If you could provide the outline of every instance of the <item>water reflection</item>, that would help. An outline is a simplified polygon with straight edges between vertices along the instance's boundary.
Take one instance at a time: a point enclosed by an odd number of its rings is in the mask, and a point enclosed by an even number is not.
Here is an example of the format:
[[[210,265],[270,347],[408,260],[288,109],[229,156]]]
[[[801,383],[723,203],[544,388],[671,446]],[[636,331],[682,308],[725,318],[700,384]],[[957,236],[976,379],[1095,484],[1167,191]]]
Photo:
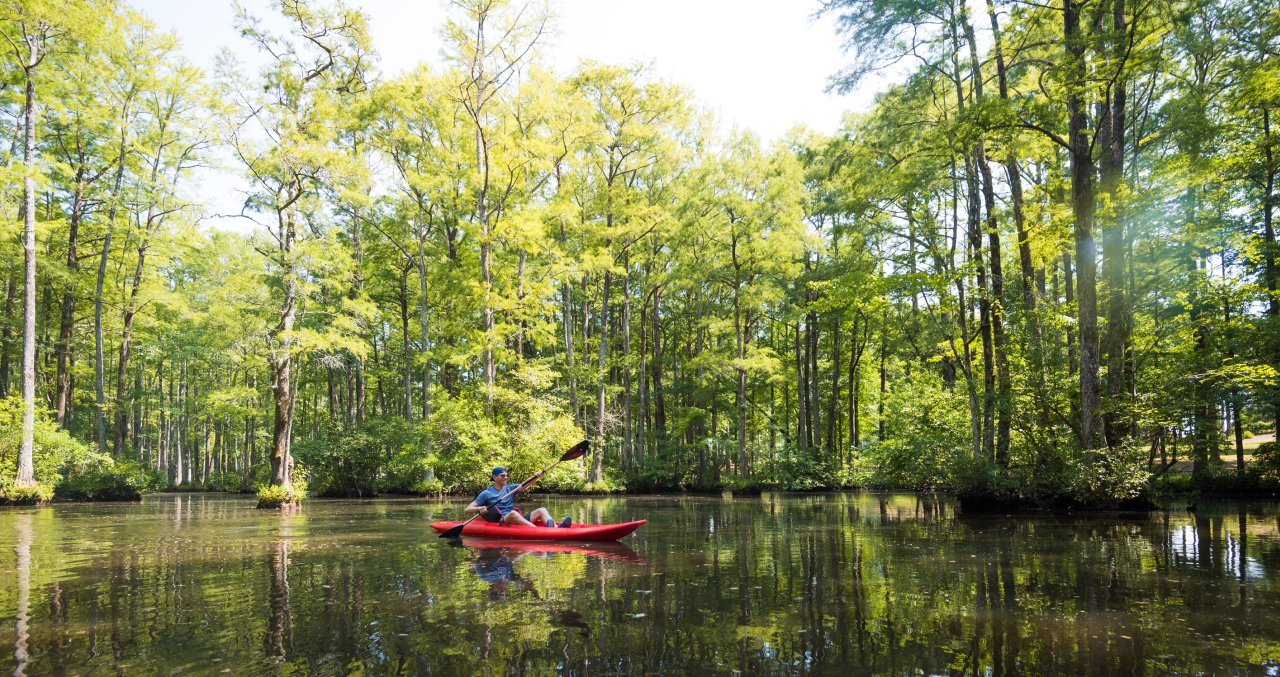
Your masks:
[[[516,562],[531,557],[551,561],[548,566],[574,566],[568,559],[584,557],[618,561],[641,566],[647,565],[647,561],[628,546],[618,543],[564,543],[465,538],[451,542],[455,547],[466,548],[474,552],[473,568],[478,578],[489,584],[489,599],[493,601],[507,600],[511,585],[537,599],[542,599],[535,584],[518,573]],[[575,627],[589,628],[581,619],[581,615],[575,612],[561,612],[560,624]]]
[[[546,556],[558,554],[578,554],[592,557],[625,562],[640,565],[648,564],[647,560],[630,547],[621,542],[602,542],[590,543],[522,541],[471,538],[467,537],[454,542],[459,546],[470,548],[482,554],[488,551],[503,551],[520,556],[531,553],[536,553]]]
[[[14,554],[0,564],[0,613],[16,620],[10,648],[16,674],[150,673],[593,674],[1026,674],[1171,673],[1263,674],[1280,670],[1280,519],[1276,504],[1201,506],[1199,512],[1078,517],[959,517],[950,501],[938,497],[888,494],[740,498],[656,497],[547,500],[553,512],[571,509],[593,523],[649,517],[650,523],[621,544],[539,543],[467,539],[452,548],[425,525],[457,513],[457,502],[313,502],[291,515],[255,511],[251,499],[200,495],[150,497],[139,506],[59,506],[39,511],[0,511],[0,550]]]
[[[289,538],[291,534],[295,514],[291,511],[280,515],[282,525],[280,539],[272,544],[268,560],[270,575],[270,590],[269,601],[270,617],[264,643],[265,655],[270,658],[284,660],[292,639],[292,624],[290,614],[290,589],[289,580],[290,546]]]
[[[511,583],[528,592],[536,599],[540,598],[536,588],[532,582],[521,577],[515,571],[515,561],[531,553],[524,551],[491,548],[479,550],[473,567],[479,579],[490,584],[489,600],[498,601],[507,599],[507,586]]]
[[[33,539],[32,519],[30,514],[17,515],[15,522],[17,542],[15,547],[16,563],[17,610],[15,615],[16,627],[16,636],[14,652],[15,665],[14,676],[21,677],[26,674],[26,666],[28,661],[29,621],[31,562],[30,551]]]

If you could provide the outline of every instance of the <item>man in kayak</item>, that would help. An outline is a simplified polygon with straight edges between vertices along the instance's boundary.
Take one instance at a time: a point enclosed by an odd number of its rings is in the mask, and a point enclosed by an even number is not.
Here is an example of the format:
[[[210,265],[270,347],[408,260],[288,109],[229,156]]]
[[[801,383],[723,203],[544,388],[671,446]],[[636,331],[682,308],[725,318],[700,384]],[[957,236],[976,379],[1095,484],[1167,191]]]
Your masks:
[[[465,509],[465,513],[482,513],[486,521],[508,525],[558,527],[569,527],[572,520],[566,517],[558,526],[555,522],[545,507],[536,508],[526,519],[514,505],[516,492],[531,488],[542,475],[542,471],[537,472],[532,478],[521,485],[508,487],[508,473],[504,467],[495,467],[492,472],[492,485],[481,492],[473,502]]]

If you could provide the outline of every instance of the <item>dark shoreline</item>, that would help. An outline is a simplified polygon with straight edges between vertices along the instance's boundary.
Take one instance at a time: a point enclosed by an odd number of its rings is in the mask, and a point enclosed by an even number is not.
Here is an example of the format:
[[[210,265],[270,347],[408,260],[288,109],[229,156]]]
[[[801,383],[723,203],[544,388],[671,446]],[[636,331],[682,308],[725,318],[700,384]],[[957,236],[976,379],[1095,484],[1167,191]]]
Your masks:
[[[938,500],[955,502],[958,516],[1013,515],[1066,515],[1131,513],[1146,514],[1157,512],[1187,510],[1194,512],[1200,500],[1235,502],[1280,500],[1280,490],[1261,489],[1229,491],[1181,491],[1157,494],[1101,505],[1089,505],[1063,498],[1044,499],[999,497],[986,494],[968,494],[946,491],[929,491],[900,487],[850,488],[818,488],[807,490],[795,490],[752,487],[747,489],[711,488],[657,489],[642,491],[594,492],[580,491],[535,491],[530,495],[591,498],[694,497],[758,498],[764,494],[797,495],[890,494],[906,493],[933,497]],[[439,500],[463,500],[471,497],[470,493],[445,493],[437,495],[425,495],[388,492],[374,495],[352,496],[309,496],[306,501],[381,500],[402,501]],[[79,499],[57,498],[47,504],[122,503],[138,503],[146,495],[187,494],[221,494],[231,496],[254,496],[253,492],[233,492],[181,487],[170,487],[135,498],[109,499]]]

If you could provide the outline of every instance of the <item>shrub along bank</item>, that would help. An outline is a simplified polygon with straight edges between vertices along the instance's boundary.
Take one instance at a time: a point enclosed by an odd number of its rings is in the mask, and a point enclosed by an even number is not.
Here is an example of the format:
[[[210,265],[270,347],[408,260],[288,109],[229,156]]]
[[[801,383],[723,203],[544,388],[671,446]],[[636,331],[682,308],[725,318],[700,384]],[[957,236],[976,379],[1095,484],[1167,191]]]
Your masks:
[[[0,501],[13,504],[42,503],[54,498],[82,500],[139,500],[143,493],[161,488],[166,483],[162,475],[131,461],[118,461],[112,457],[92,450],[89,445],[61,430],[45,415],[37,416],[34,438],[33,461],[36,486],[18,487],[15,482],[18,455],[21,442],[22,401],[17,397],[0,400],[0,429],[6,432],[0,436]]]

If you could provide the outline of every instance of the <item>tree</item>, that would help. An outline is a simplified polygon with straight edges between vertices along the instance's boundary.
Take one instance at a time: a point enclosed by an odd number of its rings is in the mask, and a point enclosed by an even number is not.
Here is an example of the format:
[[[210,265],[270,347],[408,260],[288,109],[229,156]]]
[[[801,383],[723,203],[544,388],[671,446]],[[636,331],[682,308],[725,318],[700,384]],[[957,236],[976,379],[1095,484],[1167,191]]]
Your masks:
[[[795,275],[806,240],[801,213],[803,183],[799,165],[794,156],[782,148],[769,156],[761,152],[752,137],[731,138],[711,177],[707,196],[717,210],[702,226],[715,257],[710,278],[726,286],[731,301],[733,354],[729,364],[734,377],[737,430],[737,471],[743,480],[750,478],[748,447],[748,386],[751,375],[770,375],[780,367],[771,349],[755,345],[758,324],[770,305],[781,301],[784,281]]]
[[[237,76],[234,63],[224,66],[224,93],[230,104],[227,139],[248,173],[255,191],[245,205],[271,214],[269,257],[274,267],[272,278],[280,293],[278,320],[270,332],[270,379],[274,402],[274,421],[271,484],[292,493],[291,448],[296,401],[293,368],[299,341],[296,325],[309,267],[318,251],[308,240],[322,238],[318,215],[318,190],[343,164],[343,156],[333,151],[335,113],[355,94],[364,91],[369,42],[365,17],[338,4],[333,8],[317,8],[300,0],[283,3],[280,10],[294,32],[283,37],[269,33],[258,19],[241,10],[236,18],[241,33],[272,57],[262,71],[259,82],[250,83]]]
[[[446,29],[446,39],[451,45],[450,56],[465,72],[456,95],[471,121],[474,133],[475,162],[472,183],[474,194],[474,219],[479,228],[481,280],[483,288],[483,367],[486,386],[490,391],[495,387],[496,367],[494,358],[496,325],[493,270],[494,248],[494,215],[502,210],[503,194],[494,194],[493,158],[492,154],[498,120],[496,108],[504,91],[515,78],[546,30],[550,11],[545,6],[527,2],[517,9],[507,0],[459,0],[453,4],[462,12],[464,22],[451,20]],[[491,406],[493,396],[491,392],[485,396]]]
[[[19,487],[34,485],[32,460],[35,411],[36,271],[36,207],[38,99],[36,89],[38,70],[52,52],[75,37],[89,40],[92,36],[87,31],[92,19],[82,3],[70,1],[8,3],[4,5],[0,31],[23,74],[25,93],[23,108],[24,199],[23,204],[24,231],[23,236],[25,280],[23,347],[23,396],[24,406],[22,438],[16,483]]]

